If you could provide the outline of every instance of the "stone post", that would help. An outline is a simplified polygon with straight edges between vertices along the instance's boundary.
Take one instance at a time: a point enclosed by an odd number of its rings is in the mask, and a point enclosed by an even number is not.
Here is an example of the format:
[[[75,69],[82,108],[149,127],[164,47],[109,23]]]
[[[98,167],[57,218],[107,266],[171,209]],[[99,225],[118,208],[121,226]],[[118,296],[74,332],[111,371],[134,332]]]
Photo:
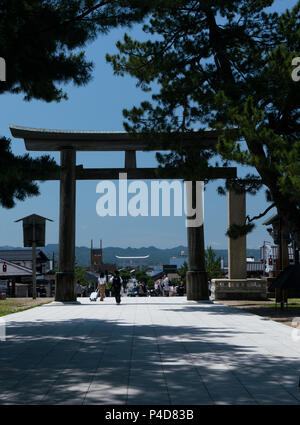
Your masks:
[[[190,205],[194,209],[196,209],[196,215],[195,220],[187,220],[187,233],[188,245],[189,267],[186,277],[187,300],[194,300],[196,301],[209,299],[208,288],[208,281],[205,269],[205,258],[204,235],[203,192],[203,182],[185,182],[186,186],[186,200],[187,204],[186,208],[188,217],[190,214]]]
[[[34,240],[32,243],[32,295],[33,299],[36,299],[37,295],[36,274],[36,243]]]
[[[65,149],[61,151],[61,166],[60,189],[60,211],[59,234],[59,262],[58,266],[59,270],[56,276],[56,281],[55,300],[65,302],[72,301],[76,301],[75,263],[75,225],[76,203],[76,151],[73,149]]]
[[[246,251],[246,235],[240,237],[237,239],[228,238],[228,259],[229,275],[229,279],[247,279]],[[228,191],[228,224],[229,226],[233,224],[241,225],[245,224],[246,212],[246,193],[236,193],[233,189]]]

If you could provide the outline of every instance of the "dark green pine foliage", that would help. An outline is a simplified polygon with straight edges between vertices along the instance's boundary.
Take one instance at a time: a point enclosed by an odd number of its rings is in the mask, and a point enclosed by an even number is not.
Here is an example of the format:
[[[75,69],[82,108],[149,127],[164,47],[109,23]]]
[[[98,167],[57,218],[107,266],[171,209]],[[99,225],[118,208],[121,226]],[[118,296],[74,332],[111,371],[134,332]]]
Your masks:
[[[7,71],[6,82],[0,82],[0,93],[22,94],[26,101],[37,99],[49,102],[67,99],[67,93],[63,90],[62,86],[70,82],[78,86],[86,85],[92,78],[93,63],[87,60],[84,49],[87,44],[92,41],[101,33],[106,33],[112,28],[122,25],[129,25],[133,22],[139,22],[153,5],[147,0],[144,5],[138,0],[125,0],[121,1],[105,0],[0,0],[0,57],[5,58]],[[48,156],[33,160],[28,155],[22,156],[14,156],[10,149],[9,139],[3,138],[0,142],[0,205],[9,208],[14,207],[15,199],[21,200],[39,193],[38,185],[34,181],[37,175],[46,177],[55,170],[55,162]]]
[[[208,246],[206,251],[205,252],[205,269],[208,275],[208,279],[213,279],[222,277],[221,268],[221,259],[220,257],[216,258],[216,254],[213,250],[211,246]]]
[[[221,268],[221,259],[220,257],[216,258],[216,254],[212,248],[211,246],[208,246],[205,252],[205,269],[207,273],[209,279],[212,279],[222,277]],[[177,272],[180,276],[182,281],[186,282],[186,274],[189,268],[187,262],[185,262],[183,266],[179,269],[178,268]]]
[[[6,208],[11,208],[15,206],[15,200],[24,201],[27,197],[39,195],[39,189],[38,185],[34,180],[36,175],[39,175],[39,178],[45,178],[52,173],[56,171],[58,167],[53,159],[46,155],[35,159],[31,158],[28,154],[21,156],[16,156],[11,152],[9,139],[4,138],[0,138],[0,205]]]
[[[134,40],[127,35],[118,44],[119,54],[107,57],[117,75],[129,74],[136,78],[141,89],[145,91],[153,90],[152,102],[144,102],[140,105],[124,112],[126,128],[134,134],[146,135],[153,145],[161,138],[172,151],[171,155],[159,155],[158,159],[163,168],[180,168],[191,175],[197,168],[212,165],[212,155],[220,155],[222,166],[237,163],[253,167],[253,173],[238,181],[239,185],[253,195],[263,186],[267,191],[267,200],[275,203],[279,213],[300,247],[300,83],[290,78],[293,70],[292,61],[294,57],[300,57],[300,2],[295,1],[295,6],[283,14],[271,13],[266,7],[273,5],[273,0],[221,0],[209,1],[163,0],[145,25],[144,30],[149,37],[148,41],[142,42]],[[201,153],[198,147],[206,127],[219,131],[219,143],[215,152]],[[195,139],[193,146],[186,149],[182,143],[182,134],[191,134]],[[227,189],[237,182],[227,181]]]
[[[186,282],[186,274],[189,269],[188,264],[187,262],[184,262],[183,266],[179,269],[177,269],[177,272],[181,278],[184,282],[185,284]]]

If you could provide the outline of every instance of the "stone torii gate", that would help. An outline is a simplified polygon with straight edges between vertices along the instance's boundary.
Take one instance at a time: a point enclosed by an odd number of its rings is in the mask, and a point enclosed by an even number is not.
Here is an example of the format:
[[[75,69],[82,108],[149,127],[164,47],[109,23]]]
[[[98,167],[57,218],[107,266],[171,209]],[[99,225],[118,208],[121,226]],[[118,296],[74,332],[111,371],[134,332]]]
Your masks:
[[[75,261],[76,180],[119,180],[119,173],[127,173],[127,179],[163,179],[156,176],[156,168],[137,168],[136,161],[136,151],[142,151],[148,148],[147,141],[138,140],[133,138],[125,132],[73,131],[38,129],[15,126],[10,126],[12,137],[24,139],[27,151],[60,151],[60,171],[51,176],[46,180],[60,180],[60,210],[59,233],[59,270],[56,276],[56,283],[55,300],[65,302],[76,301]],[[187,300],[203,300],[208,299],[207,277],[204,265],[204,234],[203,224],[198,227],[187,227],[189,262],[189,270],[187,274]],[[125,151],[125,168],[85,169],[82,165],[76,166],[76,151]],[[230,278],[245,278],[246,265],[246,246],[244,242],[238,243],[229,239],[229,258]],[[244,197],[229,193],[229,224],[238,224],[245,218]],[[203,149],[215,148],[218,135],[215,131],[205,131],[203,137],[192,138],[188,136],[184,142],[187,146],[196,143]],[[236,168],[214,167],[210,173],[209,178],[236,178]],[[193,177],[200,182],[209,176],[200,174]],[[156,146],[154,150],[169,150],[163,146]],[[174,179],[174,174],[170,177],[165,176],[164,179]],[[239,259],[245,267],[241,270]],[[191,196],[195,197],[195,188]],[[37,175],[35,180],[42,180]]]

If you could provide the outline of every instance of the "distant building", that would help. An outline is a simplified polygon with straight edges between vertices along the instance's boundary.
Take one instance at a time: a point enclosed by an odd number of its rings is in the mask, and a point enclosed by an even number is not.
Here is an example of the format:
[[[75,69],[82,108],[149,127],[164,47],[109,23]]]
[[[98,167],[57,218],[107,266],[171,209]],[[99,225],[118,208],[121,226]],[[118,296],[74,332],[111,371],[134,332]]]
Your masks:
[[[260,257],[263,262],[267,263],[268,259],[271,258],[275,260],[279,258],[279,247],[278,245],[274,245],[268,244],[270,245],[264,245],[260,247]],[[288,252],[289,260],[291,264],[294,262],[294,250],[292,246],[288,246]]]
[[[163,272],[163,266],[161,265],[155,265],[153,268],[153,273],[155,274]]]
[[[32,274],[32,269],[14,263],[5,259],[0,258],[0,279],[3,280],[13,280],[21,282],[25,278],[30,278],[31,280]]]
[[[114,272],[117,268],[115,264],[107,264],[103,263],[103,257],[102,240],[100,240],[100,248],[98,249],[94,249],[93,246],[93,241],[91,241],[90,258],[90,271],[95,272],[93,273],[107,272]]]
[[[155,265],[152,270],[147,272],[148,275],[152,278],[156,277],[157,279],[157,276],[160,276],[160,274],[163,274],[163,266],[161,265]]]
[[[266,226],[271,226],[266,229],[272,238],[273,240],[273,244],[265,243],[261,250],[263,255],[263,261],[269,261],[270,265],[272,263],[270,270],[275,277],[279,275],[281,271],[288,267],[292,263],[299,263],[299,251],[296,246],[295,242],[291,236],[288,228],[284,222],[278,214],[273,214],[268,220],[262,223],[262,224]],[[266,250],[267,252],[268,258],[265,260]]]
[[[32,275],[32,249],[13,249],[11,250],[0,250],[0,259],[21,267],[28,269]],[[37,249],[36,254],[36,267],[37,273],[42,274],[46,273],[52,268],[52,263],[47,256],[41,249]]]
[[[6,259],[0,258],[0,280],[2,284],[2,289],[0,292],[2,292],[4,286],[6,295],[6,296],[21,297],[27,297],[29,294],[29,287],[32,282],[32,269],[15,263]],[[42,275],[38,272],[37,273],[37,278]],[[13,259],[13,255],[9,257]]]
[[[177,269],[179,269],[183,267],[185,262],[188,263],[188,257],[185,253],[185,251],[181,251],[179,256],[174,256],[170,258],[169,264],[172,265],[176,265]]]
[[[268,273],[275,271],[276,265],[277,262],[277,267],[278,269],[279,261],[279,245],[268,244],[264,244],[264,245],[260,247],[260,254],[261,262],[263,263],[265,272]],[[290,245],[289,245],[285,247],[287,251],[286,257],[287,257],[288,264],[294,264],[295,261],[294,256],[294,247]]]
[[[116,255],[115,257],[117,262],[119,266],[124,267],[137,268],[141,268],[144,264],[146,259],[147,261],[150,256],[151,255],[139,256],[120,256]]]
[[[172,281],[178,282],[177,281],[181,280],[181,276],[176,273],[168,273],[167,275],[169,279],[172,283]]]

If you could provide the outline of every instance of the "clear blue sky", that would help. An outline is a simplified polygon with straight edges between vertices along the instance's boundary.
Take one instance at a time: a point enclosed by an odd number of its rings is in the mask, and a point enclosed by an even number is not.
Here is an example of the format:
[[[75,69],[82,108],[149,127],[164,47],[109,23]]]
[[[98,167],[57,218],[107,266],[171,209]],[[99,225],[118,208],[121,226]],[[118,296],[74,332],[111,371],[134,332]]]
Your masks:
[[[0,135],[10,137],[9,124],[52,129],[93,130],[123,130],[123,121],[122,110],[138,104],[147,97],[135,84],[135,80],[128,77],[122,78],[114,76],[110,65],[106,63],[104,54],[116,52],[115,42],[123,37],[124,30],[113,30],[109,35],[100,38],[87,48],[87,55],[95,64],[93,81],[85,87],[78,88],[71,85],[67,86],[69,100],[50,104],[39,101],[25,102],[20,95],[1,95],[0,100],[1,115],[0,124]],[[76,246],[89,246],[91,238],[97,243],[102,237],[104,246],[137,247],[152,245],[163,248],[186,244],[186,230],[183,217],[110,217],[100,218],[96,213],[96,203],[99,197],[96,193],[97,181],[77,182],[77,207]],[[0,245],[22,246],[22,231],[20,223],[13,223],[16,219],[34,213],[50,218],[55,222],[47,224],[46,243],[58,243],[59,205],[59,182],[47,182],[41,184],[41,195],[18,203],[14,209],[0,209]],[[227,224],[227,199],[216,194],[216,188],[222,181],[208,184],[205,194],[205,243],[215,248],[227,248],[227,239],[225,235]],[[77,163],[92,168],[124,167],[123,153],[105,153],[77,153]],[[266,218],[257,221],[257,227],[247,238],[247,248],[257,248],[266,240],[271,240],[262,223]],[[254,197],[247,196],[247,214],[253,216],[261,212],[267,207],[264,191]],[[155,154],[139,152],[137,155],[138,167],[152,167],[156,165]],[[11,144],[14,154],[26,153],[23,141],[15,138]],[[273,10],[281,11],[296,3],[296,1],[276,0]],[[245,174],[250,170],[239,167],[237,172],[240,176]],[[139,37],[141,32],[133,29],[132,35]],[[59,162],[59,154],[53,155]],[[32,152],[32,156],[38,155]]]

